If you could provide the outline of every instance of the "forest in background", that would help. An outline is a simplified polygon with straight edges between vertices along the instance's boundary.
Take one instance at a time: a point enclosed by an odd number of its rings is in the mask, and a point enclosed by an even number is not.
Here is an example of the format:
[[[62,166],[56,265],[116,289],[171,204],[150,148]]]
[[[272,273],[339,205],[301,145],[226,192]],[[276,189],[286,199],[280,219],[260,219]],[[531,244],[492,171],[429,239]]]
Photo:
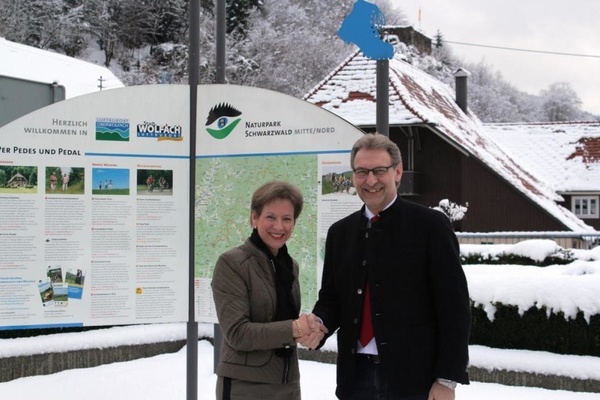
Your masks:
[[[105,65],[127,86],[145,84],[188,83],[188,43],[189,33],[188,0],[3,0],[0,4],[0,36],[12,41],[64,54],[87,61]],[[355,47],[344,43],[336,34],[342,21],[351,11],[355,0],[339,0],[334,3],[312,0],[227,0],[226,79],[228,83],[266,88],[301,98],[353,52]],[[453,71],[462,67],[469,71],[469,108],[484,122],[531,122],[596,120],[600,118],[581,110],[581,101],[569,82],[557,82],[535,95],[522,92],[503,79],[501,72],[484,62],[469,64],[457,59],[445,44],[442,31],[433,38],[432,56],[420,54],[415,48],[400,44],[396,49],[404,59],[453,87],[454,81]],[[200,0],[200,84],[215,82],[215,0]],[[392,7],[390,0],[373,0],[385,14],[387,25],[406,25],[406,16]]]

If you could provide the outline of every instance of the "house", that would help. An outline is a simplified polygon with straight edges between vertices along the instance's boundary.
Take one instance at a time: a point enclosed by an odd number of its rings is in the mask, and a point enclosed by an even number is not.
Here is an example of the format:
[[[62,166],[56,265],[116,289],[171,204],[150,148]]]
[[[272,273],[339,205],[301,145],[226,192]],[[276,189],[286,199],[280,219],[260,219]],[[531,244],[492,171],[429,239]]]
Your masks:
[[[0,37],[0,59],[7,61],[0,63],[0,76],[10,77],[33,81],[44,82],[49,84],[56,83],[65,87],[66,91],[66,99],[81,95],[98,91],[102,89],[108,89],[124,87],[123,83],[107,68],[103,65],[98,65],[61,54],[13,42]]]
[[[28,186],[28,182],[26,178],[22,175],[19,173],[15,173],[6,184],[6,187],[16,188],[21,187],[26,187]]]
[[[567,207],[563,207],[564,198],[542,179],[522,165],[498,144],[475,115],[467,109],[458,105],[456,99],[463,97],[445,84],[403,60],[402,54],[396,54],[395,58],[389,61],[389,136],[402,150],[404,173],[399,193],[405,198],[430,207],[437,206],[441,200],[447,199],[455,203],[469,206],[465,218],[455,224],[456,231],[467,232],[595,232],[594,228],[578,217]],[[367,132],[374,132],[376,124],[376,62],[365,57],[359,51],[355,51],[303,98],[336,114]],[[460,71],[460,78],[466,76],[465,71]]]
[[[560,205],[571,210],[576,216],[595,229],[600,231],[600,122],[545,123],[531,124],[485,124],[486,133],[522,166],[542,180],[564,199]]]
[[[21,116],[57,101],[106,89],[119,88],[125,85],[107,68],[102,65],[98,65],[57,53],[13,42],[0,37],[0,68],[0,127]]]

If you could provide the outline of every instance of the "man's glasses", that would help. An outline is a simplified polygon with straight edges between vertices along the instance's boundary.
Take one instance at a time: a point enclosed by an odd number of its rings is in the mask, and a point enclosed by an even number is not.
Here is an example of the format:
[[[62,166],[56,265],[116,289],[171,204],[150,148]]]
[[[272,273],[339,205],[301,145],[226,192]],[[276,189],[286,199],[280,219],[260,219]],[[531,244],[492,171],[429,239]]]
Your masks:
[[[370,172],[372,172],[375,177],[380,178],[378,177],[383,177],[387,172],[389,168],[395,167],[395,163],[391,165],[386,167],[377,167],[372,169],[358,168],[353,170],[354,173],[357,178],[364,179],[368,177]]]

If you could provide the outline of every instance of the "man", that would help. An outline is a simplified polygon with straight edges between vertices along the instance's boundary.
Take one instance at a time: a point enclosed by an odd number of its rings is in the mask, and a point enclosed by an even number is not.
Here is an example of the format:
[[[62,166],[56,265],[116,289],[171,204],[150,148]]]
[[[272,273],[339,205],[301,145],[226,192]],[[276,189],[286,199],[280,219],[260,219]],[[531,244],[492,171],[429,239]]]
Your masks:
[[[440,212],[402,200],[396,195],[403,169],[399,148],[385,135],[367,134],[354,144],[350,160],[354,175],[353,180],[358,195],[364,203],[362,209],[333,224],[328,231],[321,291],[312,313],[321,320],[331,334],[337,330],[338,348],[336,396],[343,400],[410,400],[453,400],[456,383],[467,384],[468,344],[471,320],[467,283],[459,258],[459,245],[448,218]],[[362,330],[368,337],[359,337]]]
[[[62,190],[64,191],[68,189],[69,177],[70,176],[66,173],[65,172],[62,176]]]
[[[57,180],[56,172],[52,172],[51,176],[50,177],[50,187],[53,192],[56,188]]]

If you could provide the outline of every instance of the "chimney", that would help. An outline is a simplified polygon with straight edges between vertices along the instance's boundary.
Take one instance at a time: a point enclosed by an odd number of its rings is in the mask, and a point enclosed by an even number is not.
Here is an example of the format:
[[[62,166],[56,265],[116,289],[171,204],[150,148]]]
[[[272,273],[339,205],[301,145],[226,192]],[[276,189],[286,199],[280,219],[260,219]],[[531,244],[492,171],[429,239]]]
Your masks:
[[[467,79],[470,74],[467,70],[463,68],[458,68],[454,73],[455,78],[456,94],[456,102],[457,104],[466,115],[467,113]]]

